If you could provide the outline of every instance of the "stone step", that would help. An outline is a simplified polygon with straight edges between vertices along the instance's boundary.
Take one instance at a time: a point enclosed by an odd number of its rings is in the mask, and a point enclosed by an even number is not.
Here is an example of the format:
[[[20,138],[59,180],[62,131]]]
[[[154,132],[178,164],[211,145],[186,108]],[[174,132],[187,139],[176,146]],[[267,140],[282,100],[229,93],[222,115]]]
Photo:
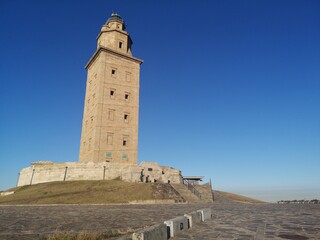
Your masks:
[[[167,183],[154,183],[152,184],[153,190],[153,196],[157,199],[172,199],[177,203],[183,203],[187,201],[169,184]]]
[[[202,201],[187,188],[188,187],[182,184],[171,184],[171,185],[185,200],[189,203],[201,203]]]

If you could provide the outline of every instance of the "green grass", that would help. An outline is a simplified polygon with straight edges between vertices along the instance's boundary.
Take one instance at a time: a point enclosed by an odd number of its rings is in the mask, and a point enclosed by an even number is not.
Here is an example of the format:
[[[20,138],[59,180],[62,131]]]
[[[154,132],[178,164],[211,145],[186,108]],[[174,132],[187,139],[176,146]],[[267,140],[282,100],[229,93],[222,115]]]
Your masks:
[[[128,203],[129,201],[140,200],[147,200],[154,199],[152,188],[152,184],[140,183],[130,183],[119,180],[112,180],[108,181],[77,181],[55,182],[37,184],[30,186],[25,186],[9,189],[16,192],[12,195],[4,196],[0,197],[0,204],[76,204],[101,204],[124,203]]]

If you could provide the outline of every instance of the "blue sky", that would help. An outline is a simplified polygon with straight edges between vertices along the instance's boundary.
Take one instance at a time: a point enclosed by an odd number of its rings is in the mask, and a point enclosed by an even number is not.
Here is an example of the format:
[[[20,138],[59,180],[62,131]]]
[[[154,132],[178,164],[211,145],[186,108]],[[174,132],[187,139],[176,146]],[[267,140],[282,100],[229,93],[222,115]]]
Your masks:
[[[113,11],[119,13],[127,23],[127,29],[133,40],[133,55],[144,60],[141,70],[141,83],[139,133],[139,160],[154,161],[181,169],[184,175],[204,175],[207,181],[211,178],[215,189],[245,194],[267,200],[278,200],[286,198],[320,198],[320,1],[169,1],[76,1],[32,1],[0,0],[0,50],[1,54],[0,65],[1,92],[0,101],[0,190],[15,186],[19,170],[38,160],[51,160],[56,162],[77,161],[81,129],[86,76],[85,65],[96,49],[96,36]]]

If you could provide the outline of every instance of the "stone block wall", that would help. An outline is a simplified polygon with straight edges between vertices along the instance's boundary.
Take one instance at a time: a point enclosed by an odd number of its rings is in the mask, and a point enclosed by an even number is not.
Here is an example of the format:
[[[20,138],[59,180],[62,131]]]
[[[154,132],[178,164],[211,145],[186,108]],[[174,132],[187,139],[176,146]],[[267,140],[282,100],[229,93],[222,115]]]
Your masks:
[[[32,163],[30,167],[23,168],[20,172],[17,186],[31,185],[33,184],[57,181],[66,181],[89,180],[110,180],[118,178],[130,182],[149,182],[159,182],[168,183],[166,182],[178,183],[182,183],[181,173],[179,170],[164,166],[160,166],[156,163],[143,162],[139,165],[123,164],[119,164],[112,162],[104,162],[100,163],[90,162],[86,163],[76,162],[72,162],[54,163],[50,161],[42,161],[38,162]]]

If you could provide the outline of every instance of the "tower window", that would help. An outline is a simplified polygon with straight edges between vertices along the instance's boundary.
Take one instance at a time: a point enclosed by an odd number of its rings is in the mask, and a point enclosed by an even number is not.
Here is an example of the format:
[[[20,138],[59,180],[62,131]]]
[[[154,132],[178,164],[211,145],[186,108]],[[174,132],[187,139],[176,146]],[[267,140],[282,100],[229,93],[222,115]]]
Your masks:
[[[124,136],[123,139],[122,145],[125,146],[129,145],[128,144],[128,136]]]
[[[124,122],[127,123],[128,123],[129,119],[129,114],[125,113],[124,116]]]
[[[121,42],[119,42],[119,48],[121,49],[123,47],[123,43]]]
[[[112,77],[116,77],[117,73],[117,69],[116,68],[112,68],[111,71],[111,75]]]
[[[125,93],[124,99],[125,97],[125,101],[129,101],[129,93]]]
[[[106,158],[112,158],[112,152],[106,152]]]
[[[114,89],[110,89],[110,98],[113,99],[114,99],[116,94],[116,90]]]

